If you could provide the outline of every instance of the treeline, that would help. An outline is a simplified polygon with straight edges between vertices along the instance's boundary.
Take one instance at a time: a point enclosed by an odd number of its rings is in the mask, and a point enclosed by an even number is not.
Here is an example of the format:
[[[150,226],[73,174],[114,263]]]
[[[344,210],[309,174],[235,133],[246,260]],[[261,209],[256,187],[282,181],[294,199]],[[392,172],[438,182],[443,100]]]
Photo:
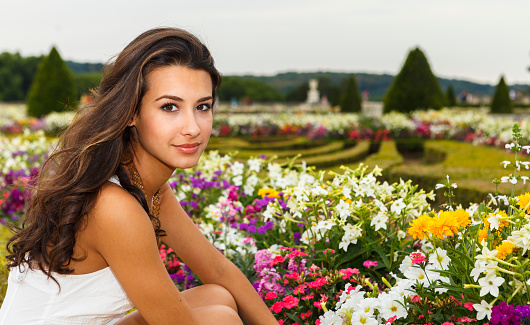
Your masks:
[[[0,101],[11,102],[27,101],[28,94],[35,77],[38,68],[45,56],[34,56],[24,57],[17,53],[4,52],[0,54]],[[80,63],[69,61],[65,61],[72,74],[75,87],[75,92],[78,99],[83,94],[88,93],[90,88],[97,87],[101,79],[101,72],[103,65],[99,63]]]

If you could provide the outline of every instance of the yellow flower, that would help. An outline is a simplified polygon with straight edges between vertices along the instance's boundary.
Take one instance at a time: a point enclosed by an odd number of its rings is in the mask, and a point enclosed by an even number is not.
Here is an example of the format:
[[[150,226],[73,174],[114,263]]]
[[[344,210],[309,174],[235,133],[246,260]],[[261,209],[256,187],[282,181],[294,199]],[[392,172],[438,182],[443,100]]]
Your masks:
[[[509,242],[503,242],[494,249],[498,251],[498,252],[496,256],[497,257],[504,260],[506,256],[512,253],[514,246],[514,245]]]
[[[471,223],[469,213],[462,209],[458,209],[452,214],[454,214],[460,227],[466,228],[464,227],[466,227]]]
[[[519,199],[517,203],[521,209],[526,209],[527,212],[530,213],[530,204],[529,206],[530,200],[530,193],[527,192],[527,193],[522,194],[517,197]]]
[[[432,222],[432,218],[425,214],[422,214],[416,219],[410,222],[410,226],[408,230],[408,233],[414,237],[412,238],[419,239],[421,239],[420,240],[424,238],[427,231],[428,233],[430,226]]]
[[[263,188],[258,190],[258,195],[262,197],[262,198],[267,197],[278,198],[279,196],[279,192],[273,189],[267,188]]]
[[[429,230],[436,238],[442,239],[446,236],[452,236],[458,233],[459,224],[456,217],[452,211],[442,211],[439,215],[433,218],[432,221],[431,226]]]

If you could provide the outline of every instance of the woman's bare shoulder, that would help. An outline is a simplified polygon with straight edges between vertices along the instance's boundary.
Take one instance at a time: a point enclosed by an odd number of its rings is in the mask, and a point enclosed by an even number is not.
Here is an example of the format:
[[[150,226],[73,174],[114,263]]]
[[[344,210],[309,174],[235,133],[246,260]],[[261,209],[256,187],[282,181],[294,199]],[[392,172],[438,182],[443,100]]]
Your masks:
[[[100,234],[112,234],[118,230],[124,235],[129,232],[131,236],[138,235],[138,230],[149,237],[154,234],[149,217],[137,199],[131,194],[118,185],[109,182],[101,188],[93,208],[89,214],[89,220],[90,226]]]

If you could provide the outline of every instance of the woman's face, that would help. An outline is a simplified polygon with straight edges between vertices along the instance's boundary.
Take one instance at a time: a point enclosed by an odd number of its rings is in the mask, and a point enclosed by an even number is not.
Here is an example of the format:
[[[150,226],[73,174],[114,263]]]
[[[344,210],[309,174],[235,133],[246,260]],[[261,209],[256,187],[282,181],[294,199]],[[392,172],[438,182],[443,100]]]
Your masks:
[[[142,100],[139,115],[135,117],[131,124],[135,126],[137,130],[139,142],[134,151],[142,150],[141,154],[136,151],[138,157],[145,157],[155,163],[158,161],[172,169],[193,167],[198,161],[208,142],[211,133],[213,120],[212,113],[212,82],[209,73],[203,70],[195,70],[180,66],[165,66],[154,70],[147,75],[147,91]]]

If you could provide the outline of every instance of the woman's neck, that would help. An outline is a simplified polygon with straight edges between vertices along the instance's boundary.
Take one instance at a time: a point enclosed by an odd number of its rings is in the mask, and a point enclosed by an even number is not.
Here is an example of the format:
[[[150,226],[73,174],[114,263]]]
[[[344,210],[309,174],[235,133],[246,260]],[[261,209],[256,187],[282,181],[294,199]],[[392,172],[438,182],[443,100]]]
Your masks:
[[[133,159],[134,165],[141,179],[143,186],[143,190],[147,200],[148,204],[150,204],[155,193],[164,185],[174,172],[174,170],[143,150],[134,150]]]

